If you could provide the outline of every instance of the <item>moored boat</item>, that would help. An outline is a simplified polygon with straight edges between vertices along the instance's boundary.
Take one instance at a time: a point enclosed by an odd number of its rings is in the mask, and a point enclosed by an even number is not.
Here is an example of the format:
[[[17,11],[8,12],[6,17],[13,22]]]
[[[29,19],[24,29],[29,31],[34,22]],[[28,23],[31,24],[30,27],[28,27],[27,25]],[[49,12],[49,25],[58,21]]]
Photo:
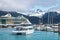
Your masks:
[[[30,34],[34,32],[34,30],[33,26],[16,26],[16,30],[11,31],[15,34],[21,34],[19,35],[24,34]]]

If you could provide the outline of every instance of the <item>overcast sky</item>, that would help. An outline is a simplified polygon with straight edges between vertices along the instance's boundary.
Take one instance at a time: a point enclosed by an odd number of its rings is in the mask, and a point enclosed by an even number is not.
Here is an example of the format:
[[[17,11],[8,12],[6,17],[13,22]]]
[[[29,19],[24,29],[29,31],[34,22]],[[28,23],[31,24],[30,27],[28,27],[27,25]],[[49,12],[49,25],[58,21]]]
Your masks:
[[[20,11],[33,10],[40,9],[44,11],[51,10],[60,10],[60,0],[0,0],[0,10],[4,10],[15,11]]]

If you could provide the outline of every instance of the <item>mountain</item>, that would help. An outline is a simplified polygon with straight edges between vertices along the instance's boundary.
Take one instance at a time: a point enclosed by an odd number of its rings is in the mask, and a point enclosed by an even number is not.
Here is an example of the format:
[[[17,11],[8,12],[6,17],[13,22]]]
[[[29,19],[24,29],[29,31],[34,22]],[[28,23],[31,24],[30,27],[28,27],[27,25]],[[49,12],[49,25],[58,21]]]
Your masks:
[[[32,16],[29,16],[29,18],[28,19],[31,21],[31,19],[33,24],[35,23],[35,24],[39,24],[40,22],[44,24],[48,24],[49,23],[49,24],[52,24],[52,23],[55,24],[55,23],[60,23],[60,13],[56,12],[56,11],[46,12],[46,13],[44,12],[44,14],[43,15],[40,15],[37,13],[38,14],[37,16],[34,16],[33,13]],[[50,15],[48,16],[48,15]],[[35,14],[36,15],[36,14]],[[39,15],[39,16],[38,15]],[[30,18],[31,17],[31,18]],[[35,17],[35,18],[34,18]],[[40,21],[39,21],[40,20]]]
[[[0,16],[6,15],[6,14],[10,13],[13,17],[17,17],[21,15],[22,15],[22,14],[15,12],[10,12],[4,11],[0,11]]]
[[[39,24],[39,20],[40,18],[39,17],[31,16],[25,16],[28,20],[29,18],[29,21],[33,24]]]
[[[39,18],[38,17],[25,15],[21,13],[13,12],[1,11],[0,12],[0,16],[6,15],[6,14],[10,13],[13,17],[17,17],[22,15],[28,19],[32,24],[38,24]]]
[[[46,12],[48,13],[44,13],[46,14],[42,16],[44,17],[41,18],[43,18],[43,22],[44,24],[49,23],[49,24],[56,23],[60,23],[60,13],[56,12]],[[48,17],[48,15],[49,15],[49,16]],[[48,20],[49,20],[49,21],[48,22]]]
[[[13,12],[1,11],[0,12],[0,16],[5,15],[9,13],[14,17],[17,17],[22,15],[28,19],[32,24],[39,24],[40,22],[44,24],[50,23],[48,24],[56,23],[60,23],[60,13],[56,12],[48,12],[44,13],[44,16],[43,14],[41,18],[40,14],[37,18],[37,16],[33,16],[25,15],[21,13]],[[49,16],[49,23],[48,20],[48,14]],[[53,19],[53,23],[52,21]]]
[[[29,16],[32,16],[41,17],[46,13],[44,12],[37,12],[35,13],[29,14]]]
[[[38,9],[34,12],[29,14],[29,16],[32,16],[41,17],[46,13],[42,11],[43,10]]]

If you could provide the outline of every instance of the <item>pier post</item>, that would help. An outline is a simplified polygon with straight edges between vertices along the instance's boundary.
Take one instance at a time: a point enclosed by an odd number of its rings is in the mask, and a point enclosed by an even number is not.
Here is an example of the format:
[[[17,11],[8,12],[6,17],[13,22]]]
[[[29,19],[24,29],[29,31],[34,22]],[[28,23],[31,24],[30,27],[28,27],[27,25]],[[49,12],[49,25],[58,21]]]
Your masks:
[[[60,24],[59,22],[58,28],[58,32],[60,35]]]

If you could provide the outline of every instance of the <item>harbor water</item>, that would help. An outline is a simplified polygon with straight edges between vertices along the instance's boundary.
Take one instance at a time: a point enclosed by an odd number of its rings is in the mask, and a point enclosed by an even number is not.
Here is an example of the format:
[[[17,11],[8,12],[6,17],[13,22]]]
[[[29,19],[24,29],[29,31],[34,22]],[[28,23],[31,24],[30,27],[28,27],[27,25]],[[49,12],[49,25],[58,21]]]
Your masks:
[[[36,31],[32,34],[28,35],[14,35],[12,32],[13,29],[1,28],[0,29],[0,40],[60,40],[60,35],[57,33],[52,32],[40,31]]]

